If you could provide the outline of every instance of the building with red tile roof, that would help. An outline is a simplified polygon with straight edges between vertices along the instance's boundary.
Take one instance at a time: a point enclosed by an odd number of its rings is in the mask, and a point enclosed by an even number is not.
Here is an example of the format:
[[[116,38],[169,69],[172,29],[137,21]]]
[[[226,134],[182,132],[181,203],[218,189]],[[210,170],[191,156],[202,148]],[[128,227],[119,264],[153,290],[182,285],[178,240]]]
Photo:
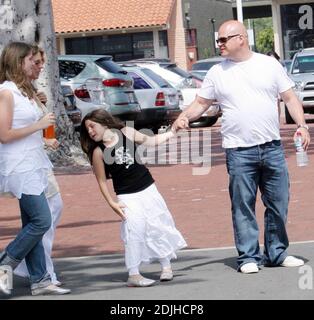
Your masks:
[[[199,57],[197,38],[197,34],[204,34],[203,38],[212,32],[207,19],[212,16],[217,0],[194,1],[178,0],[115,0],[111,1],[105,0],[52,0],[55,29],[59,52],[65,54],[107,54],[112,55],[115,61],[124,61],[139,58],[169,58],[185,69],[189,69],[191,64]],[[219,3],[215,12],[220,11],[221,20],[232,19],[232,10],[230,2]],[[202,23],[204,27],[198,31],[187,17],[192,11],[199,14],[195,21]],[[213,52],[212,41],[206,40],[205,44]],[[200,10],[196,11],[198,6]]]

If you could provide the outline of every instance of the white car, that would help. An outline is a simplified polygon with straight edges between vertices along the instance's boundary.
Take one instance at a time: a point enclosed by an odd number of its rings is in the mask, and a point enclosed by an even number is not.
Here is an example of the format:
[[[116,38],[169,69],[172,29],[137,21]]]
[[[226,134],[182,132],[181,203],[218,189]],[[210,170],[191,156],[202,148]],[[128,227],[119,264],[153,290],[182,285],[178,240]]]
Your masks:
[[[192,71],[191,69],[190,74],[194,75],[194,76],[204,80],[205,77],[209,69],[216,64],[217,64],[225,60],[225,58],[219,56],[217,57],[213,57],[196,61],[192,66]]]
[[[137,128],[150,127],[156,131],[162,125],[170,123],[178,117],[181,111],[179,104],[179,95],[178,90],[173,87],[164,79],[150,69],[130,64],[119,64],[125,70],[126,70],[133,80],[133,85],[135,94],[140,104],[141,111],[136,119],[135,124]]]
[[[153,71],[159,75],[167,81],[173,86],[181,92],[182,96],[180,103],[180,108],[183,112],[194,100],[198,92],[199,86],[196,80],[188,73],[182,69],[176,66],[176,64],[168,62],[160,62],[144,60],[133,60],[131,62],[139,66],[147,68]],[[218,109],[215,107],[211,107],[209,111],[205,113],[197,120],[190,123],[190,127],[197,127],[210,126],[216,123],[220,114],[221,113],[216,114]]]

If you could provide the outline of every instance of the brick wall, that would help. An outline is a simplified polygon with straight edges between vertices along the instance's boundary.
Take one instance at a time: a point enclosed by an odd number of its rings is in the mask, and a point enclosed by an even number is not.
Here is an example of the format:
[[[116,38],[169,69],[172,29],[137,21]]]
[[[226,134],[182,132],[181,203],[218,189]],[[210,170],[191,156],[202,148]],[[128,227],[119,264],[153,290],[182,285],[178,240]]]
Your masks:
[[[171,61],[175,61],[183,69],[187,70],[187,58],[185,38],[185,32],[183,23],[182,4],[182,0],[176,0],[172,12],[170,19],[170,27],[168,30],[168,38],[169,54]]]

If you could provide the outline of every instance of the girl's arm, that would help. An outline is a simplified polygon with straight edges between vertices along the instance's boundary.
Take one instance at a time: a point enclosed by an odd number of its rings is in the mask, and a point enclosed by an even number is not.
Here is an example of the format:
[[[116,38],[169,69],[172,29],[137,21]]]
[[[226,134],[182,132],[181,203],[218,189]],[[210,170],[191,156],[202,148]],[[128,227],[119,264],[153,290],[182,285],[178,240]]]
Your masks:
[[[93,169],[101,192],[107,202],[110,206],[122,219],[123,220],[127,219],[126,218],[123,211],[124,205],[120,204],[113,200],[108,189],[103,160],[103,154],[100,148],[99,147],[94,150],[93,155]]]
[[[44,117],[37,122],[29,126],[22,128],[17,129],[13,129],[12,126],[14,107],[14,100],[13,96],[11,92],[7,90],[0,91],[0,142],[4,144],[20,139],[32,134],[37,131],[46,128],[50,125],[55,123],[55,118],[53,113],[49,113]]]
[[[158,134],[151,136],[146,135],[138,131],[131,127],[126,127],[122,129],[126,136],[131,140],[137,143],[138,144],[142,144],[146,146],[153,146],[161,144],[166,141],[173,137],[175,134],[171,127],[171,130],[161,134]]]

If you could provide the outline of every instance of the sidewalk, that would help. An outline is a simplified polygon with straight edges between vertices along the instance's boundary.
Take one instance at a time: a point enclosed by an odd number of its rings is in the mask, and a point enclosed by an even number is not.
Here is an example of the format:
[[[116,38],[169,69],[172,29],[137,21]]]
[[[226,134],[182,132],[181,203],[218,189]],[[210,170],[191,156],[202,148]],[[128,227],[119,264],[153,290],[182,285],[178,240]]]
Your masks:
[[[313,281],[314,253],[313,248],[314,242],[290,244],[289,254],[305,259],[306,263],[305,267],[297,268],[286,268],[282,267],[270,268],[262,268],[258,274],[245,275],[236,271],[236,252],[234,248],[186,250],[179,252],[177,261],[172,262],[175,273],[175,279],[171,282],[158,283],[154,286],[146,288],[129,288],[125,286],[127,275],[124,264],[123,255],[118,254],[72,258],[63,258],[55,260],[56,269],[65,287],[72,289],[72,294],[63,296],[41,296],[31,297],[28,281],[18,277],[14,277],[14,287],[13,294],[10,299],[45,300],[118,300],[142,300],[214,300],[219,299],[230,300],[270,300],[274,299],[285,300],[289,299],[298,300],[314,300]],[[143,275],[158,280],[159,276],[159,265],[155,263],[143,268]],[[305,276],[309,280],[307,284],[309,289],[301,289],[305,282]]]
[[[211,128],[206,128],[202,131],[211,132],[211,139],[212,165],[210,173],[205,175],[193,175],[192,170],[197,166],[192,164],[162,165],[150,165],[149,168],[156,181],[157,186],[174,218],[177,227],[186,239],[189,249],[224,247],[234,245],[230,203],[228,191],[228,177],[225,164],[225,155],[221,147],[220,127],[218,125]],[[120,237],[120,219],[106,203],[100,192],[95,178],[91,170],[75,172],[70,168],[71,172],[56,172],[56,176],[61,188],[61,192],[64,202],[64,208],[60,223],[57,229],[54,243],[53,256],[57,258],[102,255],[124,252]],[[314,226],[313,204],[314,176],[314,143],[308,151],[310,162],[307,167],[296,167],[295,147],[292,143],[292,137],[295,130],[295,125],[282,125],[282,136],[288,164],[291,185],[289,210],[287,228],[290,242],[314,240],[313,234]],[[20,220],[18,202],[14,199],[2,199],[0,201],[0,252],[13,239],[20,227]],[[257,218],[260,229],[260,242],[263,243],[264,208],[259,193],[256,208]],[[310,130],[314,131],[314,124],[310,123]],[[111,183],[109,183],[111,192],[113,194]]]
[[[212,166],[209,175],[197,176],[191,174],[194,165],[182,164],[165,166],[161,165],[149,165],[159,190],[164,197],[178,227],[188,243],[188,249],[180,252],[174,266],[176,276],[173,282],[159,284],[152,288],[139,288],[133,289],[125,287],[126,275],[122,253],[123,249],[119,234],[120,220],[107,205],[99,192],[96,180],[90,170],[81,172],[57,172],[57,179],[60,185],[64,202],[64,211],[56,233],[53,254],[56,259],[56,268],[60,275],[60,280],[74,292],[70,295],[59,297],[31,297],[28,282],[22,279],[14,279],[15,293],[9,299],[43,299],[118,300],[130,299],[147,300],[174,299],[178,300],[199,299],[259,299],[314,299],[314,290],[300,290],[298,283],[303,274],[298,274],[299,268],[264,268],[259,274],[245,275],[236,272],[236,249],[202,249],[230,247],[234,245],[228,188],[228,177],[225,166],[225,156],[221,147],[220,126],[202,129],[211,131]],[[308,151],[310,165],[301,168],[296,166],[295,149],[291,140],[295,129],[295,125],[282,125],[282,139],[285,146],[291,185],[289,210],[287,227],[290,243],[308,241],[308,243],[291,245],[288,253],[308,259],[307,266],[314,267],[314,239],[313,234],[314,226],[313,203],[314,175],[314,143]],[[20,228],[19,205],[15,199],[0,199],[0,252],[14,237]],[[260,243],[263,243],[264,207],[258,194],[257,206],[257,218],[260,229]],[[144,274],[155,279],[159,277],[158,264],[146,267]],[[314,122],[309,122],[311,133],[314,128]],[[314,287],[312,274],[310,282]]]

